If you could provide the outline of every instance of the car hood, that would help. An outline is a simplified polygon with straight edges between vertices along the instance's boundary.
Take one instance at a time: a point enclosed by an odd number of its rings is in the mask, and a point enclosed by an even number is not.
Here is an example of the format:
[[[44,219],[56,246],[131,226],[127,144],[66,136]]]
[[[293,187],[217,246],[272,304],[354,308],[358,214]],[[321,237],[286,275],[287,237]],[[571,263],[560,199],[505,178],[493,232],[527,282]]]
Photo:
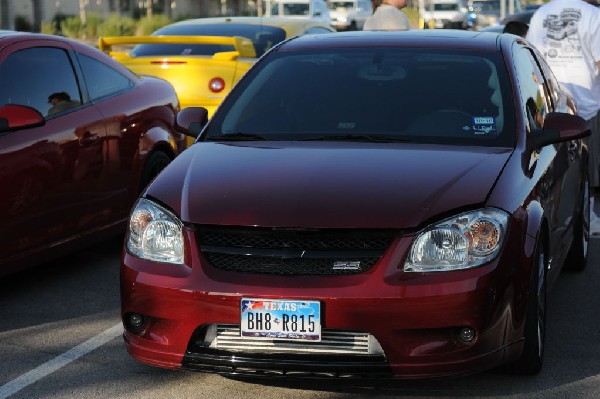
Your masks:
[[[172,209],[185,223],[200,224],[277,227],[326,228],[416,228],[449,211],[483,204],[512,152],[512,149],[412,144],[349,143],[326,142],[312,143],[289,142],[221,143],[199,142],[187,149],[164,170],[147,190],[145,196],[155,198]]]

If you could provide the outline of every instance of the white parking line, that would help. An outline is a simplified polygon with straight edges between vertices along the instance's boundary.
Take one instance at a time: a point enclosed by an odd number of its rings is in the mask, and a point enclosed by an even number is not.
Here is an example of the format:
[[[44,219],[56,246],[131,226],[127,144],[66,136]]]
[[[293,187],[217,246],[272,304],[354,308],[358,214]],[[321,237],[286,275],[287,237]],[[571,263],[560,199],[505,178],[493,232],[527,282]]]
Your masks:
[[[12,380],[0,387],[0,399],[4,399],[12,395],[43,378],[101,346],[122,334],[123,330],[123,325],[119,323],[77,346],[58,356],[30,371]]]

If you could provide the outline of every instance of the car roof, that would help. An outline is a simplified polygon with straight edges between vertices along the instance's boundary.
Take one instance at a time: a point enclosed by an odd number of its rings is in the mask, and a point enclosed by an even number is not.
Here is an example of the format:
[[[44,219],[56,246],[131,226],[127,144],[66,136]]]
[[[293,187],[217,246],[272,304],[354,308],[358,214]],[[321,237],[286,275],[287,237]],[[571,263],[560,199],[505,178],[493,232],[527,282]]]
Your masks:
[[[400,47],[439,48],[491,51],[499,51],[501,38],[508,36],[495,33],[442,29],[432,30],[386,31],[370,31],[340,32],[332,34],[316,35],[305,35],[284,43],[279,49],[286,50],[294,50],[308,48],[321,48],[325,49],[335,47],[383,47],[387,46]]]
[[[0,37],[3,37],[16,34],[21,32],[12,31],[8,30],[0,30]]]
[[[0,40],[5,39],[10,39],[8,40],[17,39],[47,39],[61,41],[69,42],[73,42],[74,40],[59,36],[40,33],[24,32],[18,31],[4,30],[0,30]]]
[[[66,42],[71,44],[77,42],[74,40],[59,36],[37,33],[26,32],[6,30],[0,30],[0,48],[3,48],[8,45],[12,43],[24,41],[35,40],[51,40],[55,42]]]
[[[283,28],[287,26],[305,26],[309,23],[326,26],[326,24],[315,20],[280,17],[257,17],[247,16],[245,17],[214,17],[190,19],[177,22],[170,25],[170,26],[179,25],[213,24],[225,24],[229,23],[236,24],[248,24],[270,26],[281,27]]]
[[[36,34],[28,32],[24,32],[7,30],[0,30],[0,39],[21,38],[30,36],[37,37],[41,36],[40,34]]]

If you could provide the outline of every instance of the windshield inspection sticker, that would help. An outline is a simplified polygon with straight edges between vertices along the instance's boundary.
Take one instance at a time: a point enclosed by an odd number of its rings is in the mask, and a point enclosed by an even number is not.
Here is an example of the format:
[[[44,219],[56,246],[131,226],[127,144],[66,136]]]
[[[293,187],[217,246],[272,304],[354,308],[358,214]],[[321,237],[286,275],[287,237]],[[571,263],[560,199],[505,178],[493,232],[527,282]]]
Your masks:
[[[353,122],[340,122],[337,124],[337,128],[340,129],[354,129],[356,124]]]
[[[496,124],[495,117],[487,116],[481,116],[479,117],[473,117],[473,130],[475,134],[482,135],[496,134]]]

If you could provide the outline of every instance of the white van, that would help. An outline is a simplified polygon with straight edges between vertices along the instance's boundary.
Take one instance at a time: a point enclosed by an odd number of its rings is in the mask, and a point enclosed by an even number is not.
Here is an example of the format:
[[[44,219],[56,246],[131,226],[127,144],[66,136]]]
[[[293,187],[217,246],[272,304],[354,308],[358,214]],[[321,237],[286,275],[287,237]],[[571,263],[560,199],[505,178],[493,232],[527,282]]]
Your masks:
[[[265,2],[268,6],[270,2],[270,7],[266,6],[266,16],[277,16],[303,18],[310,18],[320,20],[328,24],[331,24],[331,18],[325,0],[274,0]]]
[[[332,20],[331,24],[337,31],[348,30],[362,30],[366,19],[373,13],[371,1],[369,0],[328,0],[329,12]]]
[[[421,9],[421,17],[429,28],[433,28],[438,29],[442,28],[461,29],[467,29],[467,16],[468,10],[466,0],[432,0]]]

